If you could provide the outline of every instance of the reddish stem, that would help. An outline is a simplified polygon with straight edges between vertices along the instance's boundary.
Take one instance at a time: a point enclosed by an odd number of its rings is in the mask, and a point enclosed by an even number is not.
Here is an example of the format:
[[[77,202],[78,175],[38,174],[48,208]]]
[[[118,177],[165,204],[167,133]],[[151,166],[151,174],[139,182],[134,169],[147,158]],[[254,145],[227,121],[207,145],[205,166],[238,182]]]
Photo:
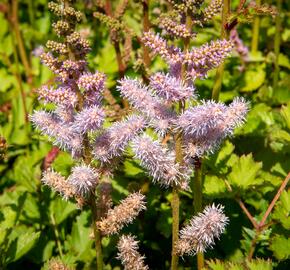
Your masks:
[[[253,225],[255,229],[259,229],[259,225],[255,220],[254,218],[248,210],[244,204],[241,200],[242,199],[237,198],[236,199],[239,204],[241,208],[249,219]]]
[[[142,2],[143,8],[143,32],[148,32],[150,28],[149,13],[149,0],[145,0]],[[145,67],[148,67],[150,64],[150,60],[149,51],[147,47],[142,43],[143,51],[143,59]]]
[[[265,213],[259,225],[260,228],[264,226],[265,223],[267,218],[271,212],[275,204],[279,198],[282,192],[286,187],[289,181],[290,177],[290,171],[282,183],[274,198],[273,199]]]

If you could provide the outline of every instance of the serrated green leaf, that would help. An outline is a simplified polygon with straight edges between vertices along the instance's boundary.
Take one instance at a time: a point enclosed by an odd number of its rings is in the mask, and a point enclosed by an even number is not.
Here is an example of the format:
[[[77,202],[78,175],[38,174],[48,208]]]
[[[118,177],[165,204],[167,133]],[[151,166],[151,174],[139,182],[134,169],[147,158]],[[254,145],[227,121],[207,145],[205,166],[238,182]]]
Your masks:
[[[273,266],[271,261],[269,260],[265,261],[267,260],[257,259],[253,259],[255,260],[247,261],[246,263],[248,267],[249,270],[269,270],[273,269]]]
[[[270,245],[270,250],[272,250],[274,254],[275,257],[279,260],[284,260],[289,258],[290,256],[290,239],[288,238],[286,238],[280,235],[276,235],[272,240],[271,244]]]
[[[286,191],[284,190],[281,195],[275,207],[274,211],[272,215],[273,219],[274,219],[281,223],[284,228],[288,230],[290,229],[290,191]]]
[[[220,178],[216,176],[212,175],[206,175],[204,180],[203,189],[203,193],[208,196],[212,197],[216,197],[223,196],[226,191],[227,191],[226,186],[223,180]]]
[[[214,270],[226,270],[226,266],[225,265],[222,261],[216,260],[215,261],[213,260],[209,261],[206,262],[209,269]],[[204,269],[208,269],[208,268],[202,268]]]
[[[19,235],[19,237],[13,241],[8,250],[7,255],[7,263],[12,263],[10,262],[16,261],[23,256],[28,252],[31,250],[38,240],[40,236],[40,232],[27,232],[27,233]]]
[[[234,187],[237,187],[245,190],[250,186],[259,184],[263,181],[262,179],[258,179],[257,176],[259,171],[262,167],[262,162],[255,162],[251,154],[247,155],[244,155],[239,158],[238,162],[233,165],[231,173],[228,176],[228,180],[230,184]]]

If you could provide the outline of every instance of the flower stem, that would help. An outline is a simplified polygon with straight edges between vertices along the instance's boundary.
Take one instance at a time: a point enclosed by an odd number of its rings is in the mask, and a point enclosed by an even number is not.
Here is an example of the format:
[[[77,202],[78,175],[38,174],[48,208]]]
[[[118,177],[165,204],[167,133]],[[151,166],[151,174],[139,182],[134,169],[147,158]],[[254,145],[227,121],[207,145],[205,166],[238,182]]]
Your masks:
[[[61,245],[59,233],[57,227],[57,225],[55,221],[54,214],[52,213],[50,217],[51,217],[52,225],[53,225],[53,229],[55,234],[56,242],[61,259],[62,258],[63,258],[62,246]]]
[[[12,20],[13,29],[15,34],[15,38],[18,46],[20,58],[23,65],[25,69],[27,81],[30,84],[32,84],[33,77],[30,65],[26,52],[25,48],[21,34],[19,26],[18,13],[18,0],[13,0],[12,3],[12,17],[11,22]]]
[[[15,42],[14,41],[14,36],[12,40],[13,52],[13,56],[15,64],[15,71],[11,71],[14,73],[14,77],[15,76],[19,87],[21,98],[23,109],[24,121],[26,125],[25,124],[25,128],[27,132],[28,135],[29,131],[29,126],[28,113],[26,99],[26,93],[25,93],[21,77],[19,66],[19,62],[18,55]],[[7,59],[9,59],[8,57]],[[15,33],[14,34],[15,36]]]
[[[178,262],[179,258],[175,251],[175,244],[178,240],[179,228],[179,211],[180,201],[177,187],[174,187],[172,193],[172,199],[171,203],[172,209],[172,220],[173,218],[172,225],[172,249],[171,266],[171,270],[177,270],[178,268]]]
[[[94,233],[95,245],[97,264],[97,270],[102,270],[103,268],[103,259],[101,241],[101,234],[97,227],[96,223],[99,219],[98,215],[98,211],[95,199],[95,194],[92,194],[91,198],[90,199],[90,204],[93,217],[93,227]]]
[[[232,0],[224,0],[223,3],[222,14],[221,33],[221,39],[228,39],[229,35],[229,31],[226,28],[227,21],[230,13],[230,1]],[[224,69],[224,63],[221,63],[216,72],[216,77],[212,92],[212,98],[213,100],[218,101],[221,88],[222,84]]]
[[[150,27],[149,14],[149,1],[151,0],[144,0],[143,2],[142,0],[143,12],[143,32],[148,32]],[[143,60],[145,67],[149,67],[150,63],[149,49],[143,44],[142,43],[143,51]]]
[[[260,18],[259,16],[255,16],[253,24],[252,33],[251,50],[252,53],[254,53],[258,51],[259,36],[260,22]],[[256,5],[260,5],[261,4],[261,0],[256,0]]]
[[[193,193],[194,199],[194,209],[195,215],[202,211],[202,164],[200,159],[198,159],[195,163],[195,175],[194,180],[192,186]],[[197,269],[200,270],[204,267],[204,255],[202,252],[198,252],[200,253],[197,253]]]
[[[278,84],[279,76],[279,56],[280,52],[281,34],[281,16],[282,0],[277,0],[277,10],[278,14],[275,19],[275,35],[274,44],[275,62],[275,66],[273,78],[273,88],[276,89]]]

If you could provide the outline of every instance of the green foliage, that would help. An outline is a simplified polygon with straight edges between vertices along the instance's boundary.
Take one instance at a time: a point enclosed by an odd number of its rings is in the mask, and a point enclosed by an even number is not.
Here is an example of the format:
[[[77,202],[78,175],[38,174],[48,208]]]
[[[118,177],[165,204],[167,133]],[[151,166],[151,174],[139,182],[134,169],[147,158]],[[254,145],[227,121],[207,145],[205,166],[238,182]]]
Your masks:
[[[248,261],[249,260],[238,262],[239,263],[231,262],[224,262],[219,260],[215,260],[207,261],[206,264],[207,266],[202,269],[215,270],[242,270],[246,269],[253,270],[272,270],[273,268],[272,262],[269,260],[265,261],[267,260],[256,259],[258,260],[254,260]]]

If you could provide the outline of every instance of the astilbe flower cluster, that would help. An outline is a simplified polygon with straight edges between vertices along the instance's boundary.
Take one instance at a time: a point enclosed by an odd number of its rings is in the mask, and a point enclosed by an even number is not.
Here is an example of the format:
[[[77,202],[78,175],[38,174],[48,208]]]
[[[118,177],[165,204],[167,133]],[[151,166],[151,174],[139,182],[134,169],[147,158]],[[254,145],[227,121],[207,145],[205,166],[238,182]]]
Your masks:
[[[86,165],[81,164],[86,158],[88,148],[93,148],[94,158],[104,163],[109,162],[115,156],[120,156],[125,149],[131,139],[146,127],[146,122],[142,116],[138,115],[131,115],[124,120],[113,124],[110,128],[104,129],[103,124],[106,116],[105,111],[102,106],[102,95],[105,85],[105,75],[99,71],[93,72],[89,71],[85,56],[90,50],[88,42],[80,36],[80,34],[74,31],[75,24],[80,21],[82,16],[80,12],[67,5],[63,6],[54,2],[49,2],[49,9],[59,16],[60,20],[54,23],[53,27],[60,40],[56,41],[47,41],[47,48],[51,52],[40,51],[40,57],[42,62],[49,67],[56,76],[56,81],[55,85],[44,85],[37,90],[39,99],[46,104],[54,104],[55,109],[51,111],[45,110],[38,110],[33,113],[30,118],[36,128],[40,130],[43,135],[47,135],[53,142],[57,146],[70,153],[80,165],[73,168],[72,173],[66,184],[72,186],[76,195],[86,197],[95,190],[99,177],[97,172],[92,168]],[[47,180],[49,176],[55,178],[53,174],[44,175],[44,182],[48,184],[57,191],[65,195],[54,183]]]
[[[142,114],[133,114],[120,121],[113,123],[108,129],[103,126],[106,115],[105,110],[102,106],[102,96],[105,85],[105,75],[100,72],[90,72],[85,58],[90,49],[88,42],[78,33],[74,31],[75,24],[81,20],[81,13],[69,6],[67,1],[64,5],[53,2],[49,2],[49,9],[61,18],[52,25],[59,39],[58,41],[48,41],[46,45],[48,52],[39,52],[42,63],[49,67],[56,76],[55,85],[44,85],[37,90],[40,99],[45,104],[54,104],[54,110],[47,110],[43,109],[35,111],[30,117],[35,127],[52,140],[54,144],[71,154],[75,161],[70,174],[67,178],[49,168],[42,174],[42,182],[58,193],[65,199],[75,199],[80,207],[86,204],[97,204],[98,211],[93,214],[98,217],[94,221],[94,226],[105,235],[109,235],[117,233],[126,225],[132,222],[142,210],[146,210],[145,201],[145,196],[138,192],[131,194],[116,207],[111,208],[110,189],[111,184],[109,182],[112,160],[121,156],[129,143],[148,126],[147,120]],[[95,201],[95,193],[98,189],[98,197]],[[141,267],[141,262],[137,261]]]
[[[225,138],[233,135],[235,128],[243,124],[248,110],[248,103],[242,98],[237,98],[229,105],[211,100],[207,101],[198,101],[194,83],[197,78],[204,78],[211,69],[218,67],[231,52],[233,48],[233,42],[229,40],[222,40],[212,41],[199,47],[187,48],[185,50],[170,44],[159,34],[150,31],[145,33],[142,38],[144,45],[151,49],[153,55],[159,55],[169,65],[169,73],[158,72],[150,76],[148,85],[144,85],[137,79],[124,78],[119,83],[118,89],[123,97],[127,99],[132,106],[147,121],[147,125],[155,130],[158,141],[145,134],[134,138],[131,145],[134,154],[156,183],[166,187],[188,188],[188,181],[193,170],[191,158],[200,158],[209,153],[213,153]],[[181,256],[185,254],[191,255],[212,246],[215,240],[224,230],[227,220],[222,211],[223,206],[213,206],[207,208],[195,218],[180,232],[180,239],[176,245],[177,254]],[[179,5],[172,4],[180,14],[176,18],[180,18],[179,26],[184,23],[185,11],[195,10],[192,5],[197,9],[203,1],[184,1]],[[209,20],[221,10],[222,2],[218,0],[214,0],[204,11],[199,19],[203,23]],[[169,28],[171,24],[167,22],[160,26],[173,36],[187,38],[176,31],[176,24],[172,29],[171,34]],[[184,155],[177,157],[176,147],[176,137],[181,139]],[[175,109],[181,107],[180,111]],[[190,33],[192,29],[187,29]]]
[[[102,107],[102,94],[105,82],[105,75],[98,71],[93,73],[89,71],[85,57],[90,49],[87,41],[74,31],[75,23],[81,19],[80,14],[66,5],[63,10],[55,3],[51,3],[49,9],[62,18],[52,26],[61,40],[57,42],[48,42],[47,46],[52,52],[43,52],[40,56],[42,60],[56,75],[56,86],[42,86],[38,91],[40,99],[47,103],[52,103],[56,106],[54,111],[38,110],[30,117],[35,126],[45,135],[49,136],[56,145],[70,153],[77,163],[72,169],[71,175],[66,179],[54,171],[46,171],[41,180],[66,198],[79,197],[86,199],[94,193],[97,186],[101,184],[102,172],[113,165],[115,160],[119,160],[130,144],[135,156],[155,182],[163,186],[189,190],[189,180],[194,168],[188,160],[213,152],[226,137],[232,136],[235,128],[243,123],[248,109],[248,103],[242,98],[237,98],[229,105],[213,101],[198,101],[194,81],[198,78],[204,78],[210,70],[218,66],[231,52],[233,45],[232,40],[221,40],[213,41],[200,47],[189,48],[183,51],[178,47],[171,45],[162,37],[150,31],[143,34],[142,42],[156,55],[160,55],[169,65],[169,73],[158,72],[150,76],[148,85],[144,85],[140,80],[125,77],[119,81],[117,89],[136,111],[125,119],[114,123],[109,128],[104,128],[105,111]],[[222,211],[223,207],[213,205],[191,220],[189,225],[180,231],[180,238],[176,245],[177,255],[193,254],[212,246],[215,238],[219,237],[228,221]],[[144,196],[140,193],[132,193],[117,206],[108,210],[101,220],[96,222],[97,229],[105,235],[115,234],[132,221],[141,211],[146,209]],[[126,269],[148,269],[143,262],[143,257],[137,252],[137,243],[132,236],[122,236],[118,245],[119,256]],[[184,12],[199,7],[203,1],[185,1],[175,9],[181,14],[177,18],[184,19]],[[177,137],[181,140],[186,156],[177,157],[176,146]],[[174,27],[170,34],[188,39],[188,35],[181,35],[178,27],[167,23],[166,28]],[[154,129],[157,139],[153,139],[145,133],[149,129]],[[216,0],[211,3],[213,9],[218,9],[220,1]],[[210,6],[205,12],[209,20],[215,12],[209,13]],[[98,163],[98,170],[92,167],[92,158]],[[111,205],[101,202],[107,210]]]

